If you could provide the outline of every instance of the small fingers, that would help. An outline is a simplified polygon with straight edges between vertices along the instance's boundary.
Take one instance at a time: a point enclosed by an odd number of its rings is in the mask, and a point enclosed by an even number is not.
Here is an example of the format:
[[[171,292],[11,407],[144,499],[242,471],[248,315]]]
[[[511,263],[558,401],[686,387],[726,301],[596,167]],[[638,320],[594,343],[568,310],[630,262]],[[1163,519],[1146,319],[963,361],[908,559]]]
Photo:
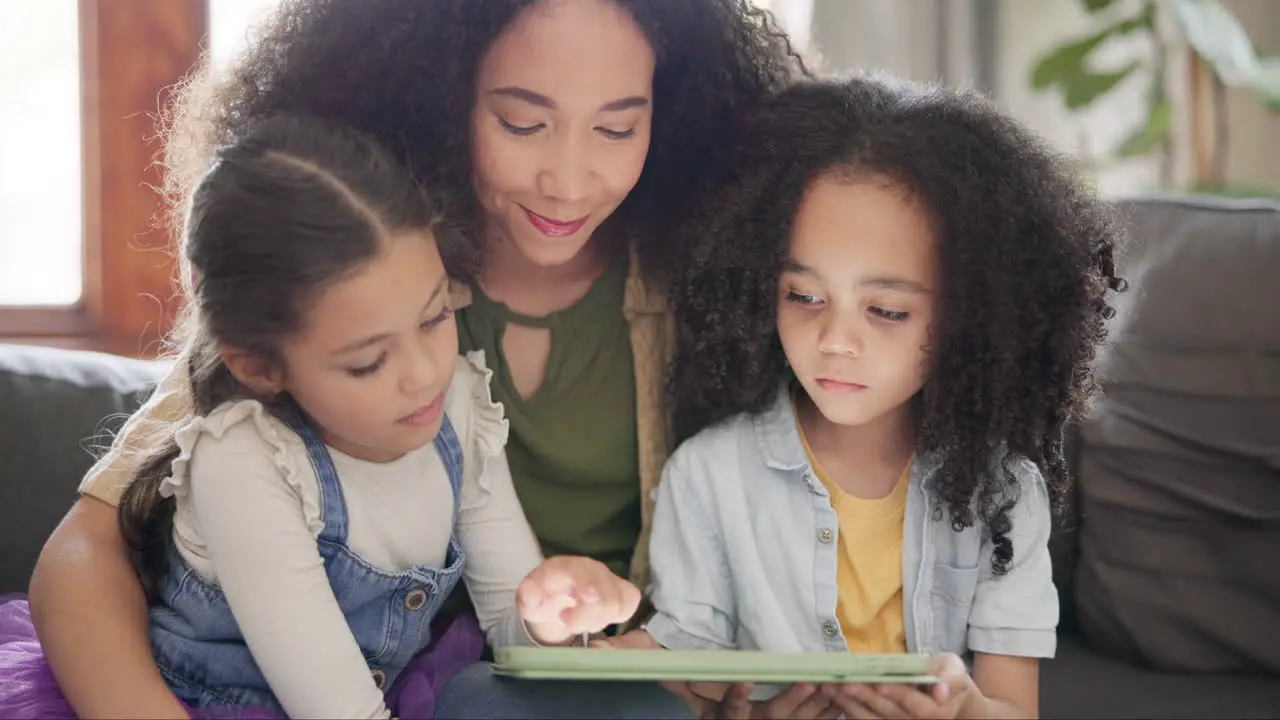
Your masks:
[[[719,705],[719,720],[749,720],[752,716],[752,703],[749,698],[754,687],[753,683],[739,683],[730,687],[723,700]]]
[[[517,590],[517,605],[520,616],[529,622],[542,623],[553,621],[574,601],[570,596],[549,592],[540,579],[531,576],[523,581]]]
[[[573,632],[597,632],[611,625],[621,623],[631,618],[639,604],[640,594],[631,584],[611,574],[602,581],[591,585],[592,579],[580,580],[571,595],[571,602],[560,610],[560,620]]]
[[[764,709],[771,718],[813,717],[798,714],[798,709],[817,694],[818,690],[816,686],[804,683],[798,683],[764,703]]]
[[[878,718],[905,718],[910,716],[892,697],[887,697],[878,692],[876,686],[858,684],[845,687],[842,692],[847,696],[852,698]]]
[[[881,717],[859,701],[850,691],[839,685],[830,685],[823,688],[823,693],[840,716],[852,720],[875,720]]]
[[[904,685],[881,685],[876,688],[877,695],[893,703],[901,713],[901,717],[928,719],[944,717],[945,713],[943,709],[931,694],[922,691],[912,686]]]
[[[605,638],[591,642],[591,646],[610,649],[660,649],[661,647],[648,633],[642,630],[635,630],[610,638]]]
[[[792,712],[784,717],[794,718],[798,720],[810,720],[823,717],[837,717],[839,713],[828,716],[827,712],[832,706],[830,700],[820,692],[819,688],[812,686],[808,686],[809,693],[800,703],[793,708]]]
[[[968,671],[962,659],[956,653],[942,653],[932,657],[930,664],[930,673],[944,681],[950,677],[967,675]]]
[[[696,717],[703,718],[716,703],[709,700],[693,691],[691,684],[682,682],[663,682],[659,683],[663,688],[676,695],[686,702]]]

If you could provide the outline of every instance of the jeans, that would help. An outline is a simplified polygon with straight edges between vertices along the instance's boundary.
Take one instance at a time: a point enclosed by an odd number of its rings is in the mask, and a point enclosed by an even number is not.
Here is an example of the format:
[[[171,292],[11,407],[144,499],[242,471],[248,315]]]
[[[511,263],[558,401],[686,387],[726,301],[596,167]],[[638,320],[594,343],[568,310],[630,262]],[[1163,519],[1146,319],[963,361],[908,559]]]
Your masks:
[[[629,720],[684,720],[693,718],[693,712],[685,702],[656,683],[646,682],[620,682],[524,680],[492,675],[488,662],[473,664],[448,681],[440,691],[436,704],[436,717],[445,720],[506,720],[511,718],[584,720],[610,718]]]

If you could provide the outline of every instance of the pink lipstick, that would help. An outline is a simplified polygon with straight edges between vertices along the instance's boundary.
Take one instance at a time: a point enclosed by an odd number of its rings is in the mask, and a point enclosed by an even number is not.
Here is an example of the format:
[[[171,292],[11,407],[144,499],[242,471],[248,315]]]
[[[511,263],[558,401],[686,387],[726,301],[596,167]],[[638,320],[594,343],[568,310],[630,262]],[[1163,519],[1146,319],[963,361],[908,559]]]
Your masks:
[[[540,232],[551,237],[568,237],[577,233],[586,223],[588,216],[570,221],[559,221],[544,217],[522,206],[530,223]]]

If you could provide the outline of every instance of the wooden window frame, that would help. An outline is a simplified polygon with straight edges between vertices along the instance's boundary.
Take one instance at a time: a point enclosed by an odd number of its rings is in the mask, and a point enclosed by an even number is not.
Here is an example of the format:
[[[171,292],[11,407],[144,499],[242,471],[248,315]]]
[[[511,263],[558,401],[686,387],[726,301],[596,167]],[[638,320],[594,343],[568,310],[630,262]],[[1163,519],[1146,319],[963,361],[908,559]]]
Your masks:
[[[78,0],[81,65],[82,169],[83,185],[83,285],[81,298],[75,305],[40,307],[0,306],[0,342],[19,342],[94,350],[134,356],[154,355],[179,306],[174,282],[175,270],[169,234],[163,223],[163,202],[156,188],[162,184],[156,114],[169,99],[172,88],[195,66],[208,31],[208,0]]]

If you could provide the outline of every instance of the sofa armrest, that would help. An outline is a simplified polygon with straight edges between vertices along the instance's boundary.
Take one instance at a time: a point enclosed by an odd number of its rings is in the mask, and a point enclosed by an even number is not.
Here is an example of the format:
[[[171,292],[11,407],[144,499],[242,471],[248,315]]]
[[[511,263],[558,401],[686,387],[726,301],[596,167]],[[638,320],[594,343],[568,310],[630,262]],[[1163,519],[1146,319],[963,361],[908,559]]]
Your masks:
[[[3,530],[4,553],[0,553],[0,594],[25,591],[34,562],[48,535],[76,499],[78,484],[96,457],[95,449],[107,446],[125,418],[139,407],[163,373],[164,365],[96,353],[0,344],[0,526]]]

